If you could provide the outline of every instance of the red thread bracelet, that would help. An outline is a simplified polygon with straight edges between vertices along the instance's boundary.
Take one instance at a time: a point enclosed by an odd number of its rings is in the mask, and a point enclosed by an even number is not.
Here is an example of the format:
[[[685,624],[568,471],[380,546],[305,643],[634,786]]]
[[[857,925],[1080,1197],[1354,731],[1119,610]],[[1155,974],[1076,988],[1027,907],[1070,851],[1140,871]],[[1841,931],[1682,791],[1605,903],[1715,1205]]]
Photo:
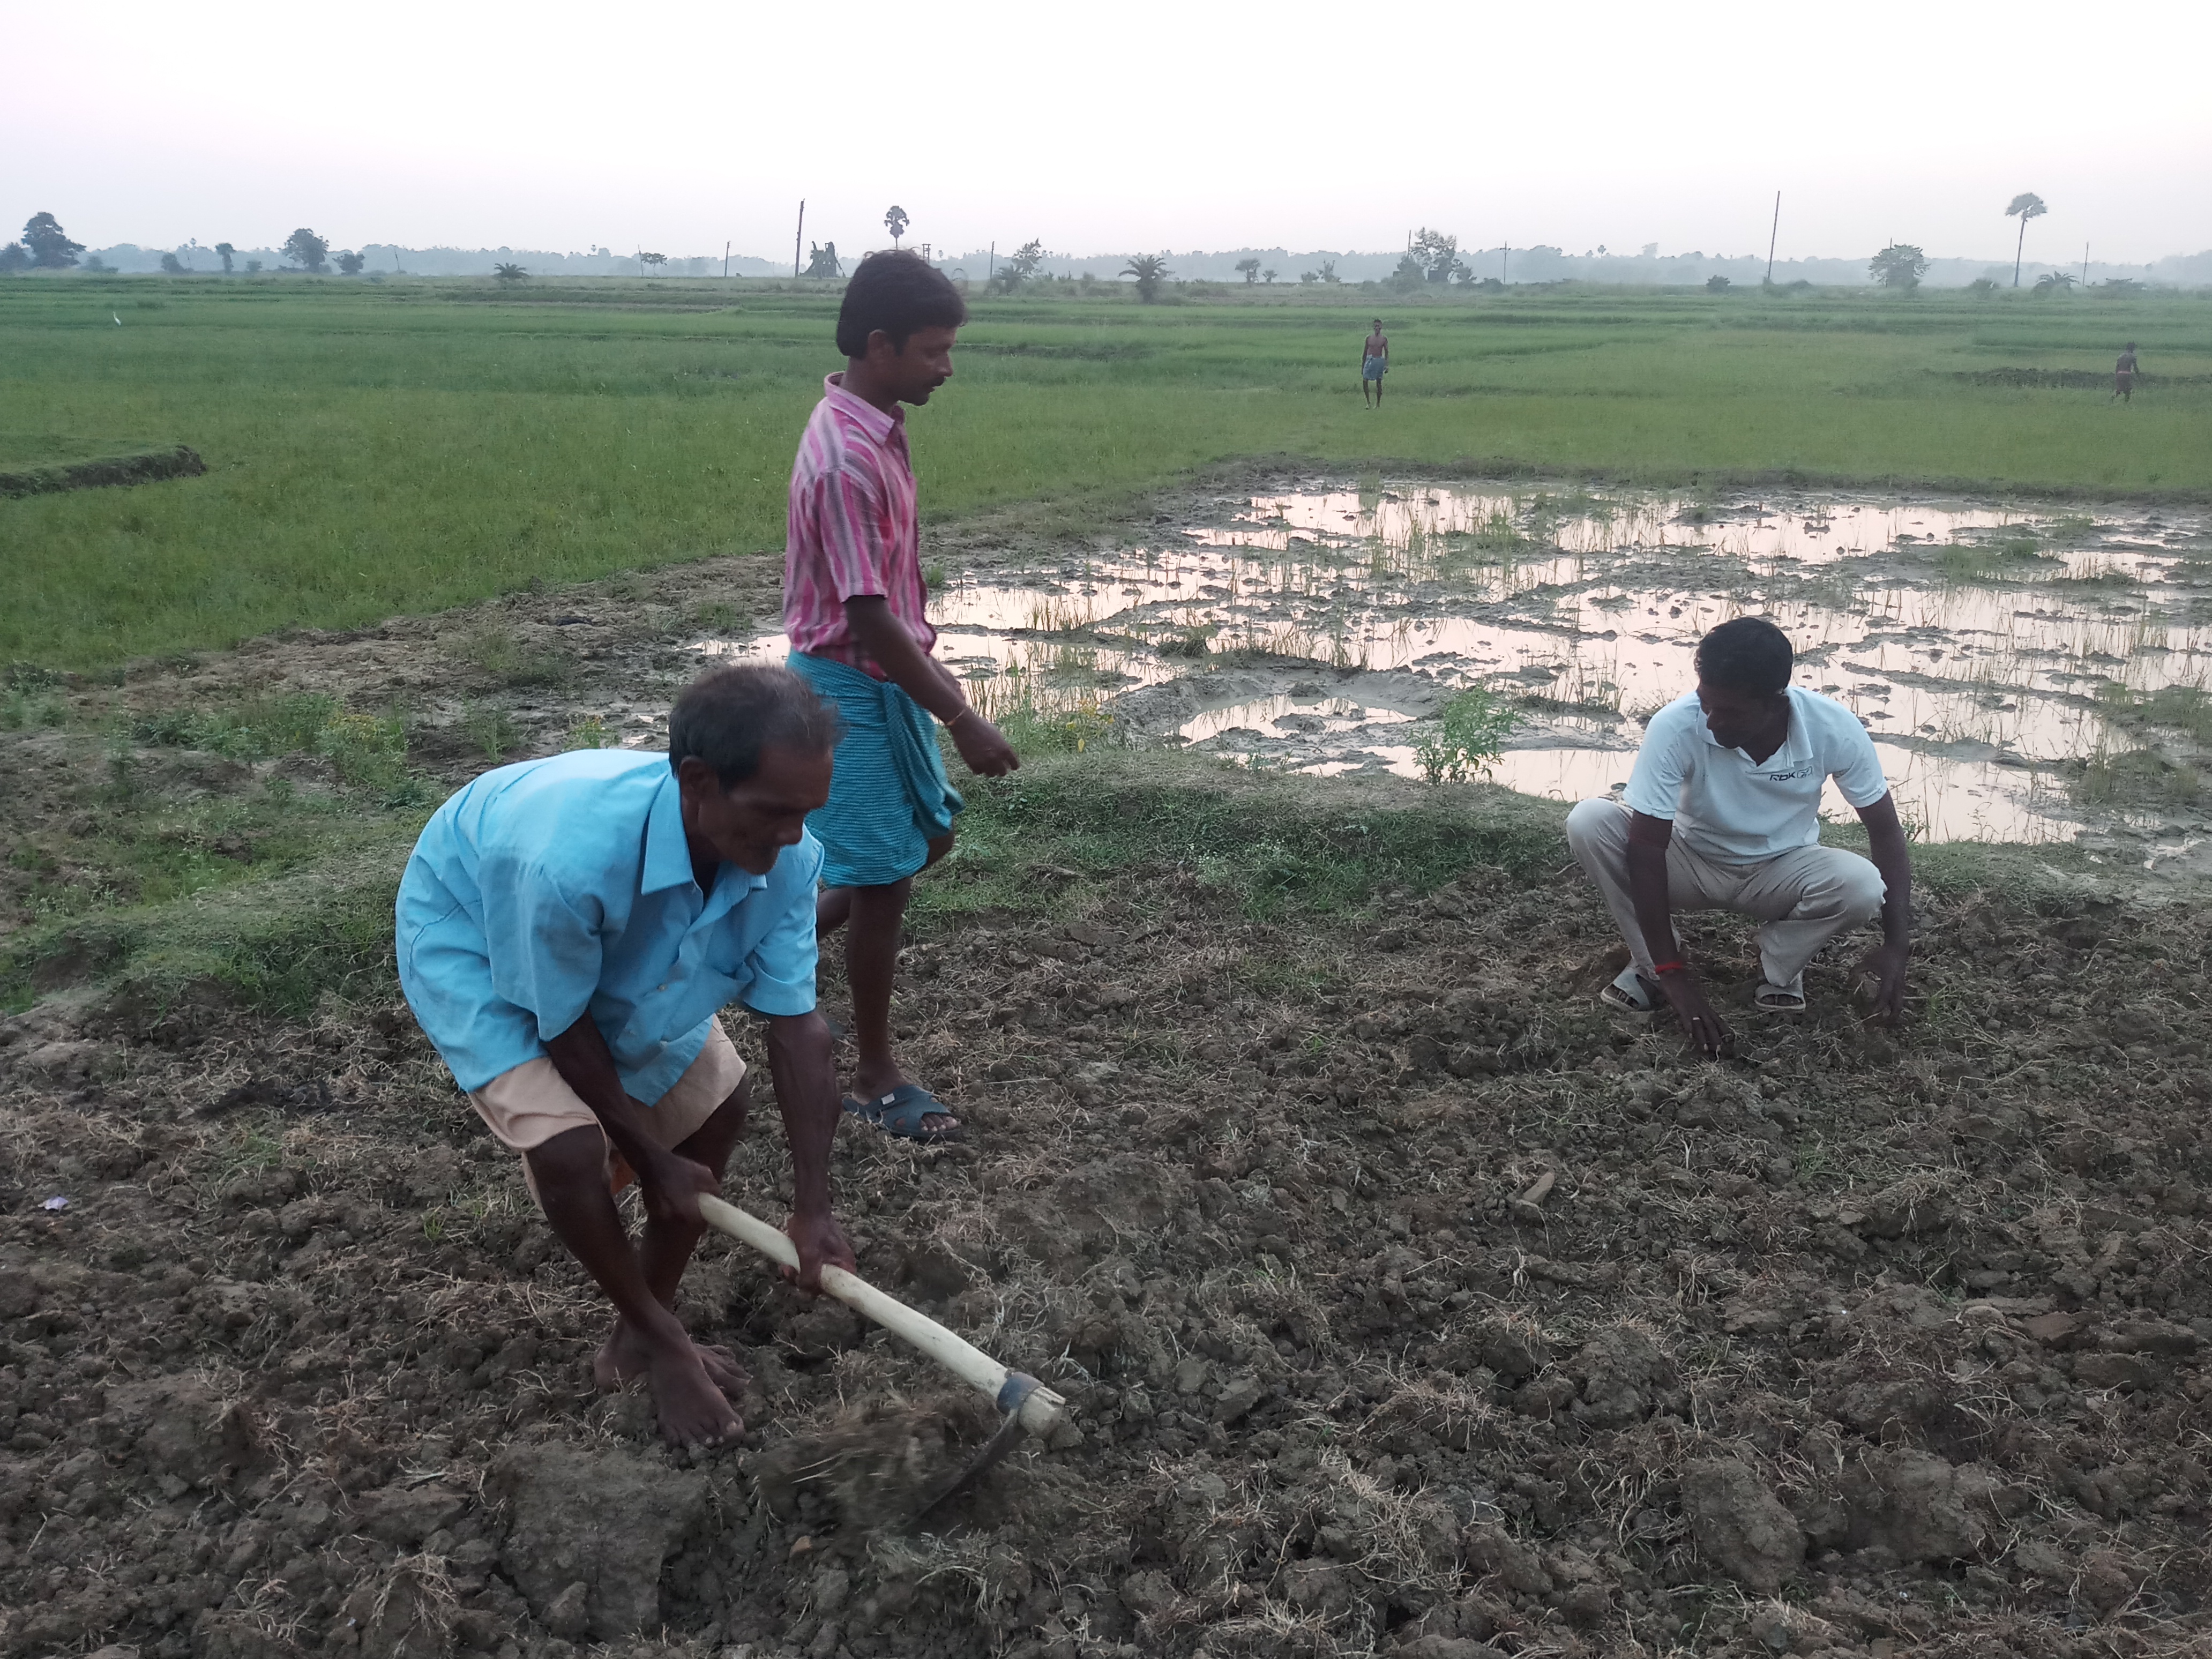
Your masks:
[[[1686,971],[1686,966],[1683,961],[1678,959],[1665,963],[1655,964],[1653,969],[1655,975],[1660,975]]]

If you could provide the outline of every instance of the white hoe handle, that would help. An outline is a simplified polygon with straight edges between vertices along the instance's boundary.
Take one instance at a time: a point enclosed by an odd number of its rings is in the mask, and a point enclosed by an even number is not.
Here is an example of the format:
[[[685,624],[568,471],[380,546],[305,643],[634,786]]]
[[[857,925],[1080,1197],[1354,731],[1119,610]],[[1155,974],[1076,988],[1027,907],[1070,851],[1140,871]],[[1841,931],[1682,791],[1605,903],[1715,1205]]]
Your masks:
[[[999,1403],[1012,1372],[951,1330],[843,1268],[826,1265],[820,1274],[823,1291],[894,1334]],[[718,1197],[702,1195],[698,1200],[701,1215],[712,1225],[781,1265],[795,1270],[799,1264],[795,1246],[782,1231]],[[1046,1434],[1061,1420],[1066,1405],[1062,1396],[1039,1385],[1021,1399],[1017,1408],[1025,1431]]]

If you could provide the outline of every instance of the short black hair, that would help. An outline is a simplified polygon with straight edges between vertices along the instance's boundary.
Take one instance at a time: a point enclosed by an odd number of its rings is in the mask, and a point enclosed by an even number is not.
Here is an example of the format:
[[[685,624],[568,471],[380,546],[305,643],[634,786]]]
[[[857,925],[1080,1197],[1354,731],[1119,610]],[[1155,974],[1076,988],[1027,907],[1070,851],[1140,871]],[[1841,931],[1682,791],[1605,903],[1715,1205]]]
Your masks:
[[[1774,623],[1764,617],[1742,617],[1721,624],[1706,634],[1697,647],[1694,665],[1700,678],[1720,689],[1771,696],[1784,690],[1790,678],[1795,656],[1787,635]]]
[[[964,301],[950,280],[919,254],[907,250],[873,252],[862,260],[847,283],[835,335],[837,350],[849,359],[866,356],[870,334],[880,329],[901,353],[912,334],[925,327],[959,328],[968,319]]]
[[[757,771],[763,750],[774,745],[813,755],[834,750],[842,732],[842,720],[804,678],[780,664],[754,662],[716,665],[698,675],[678,697],[670,714],[669,761],[673,770],[686,758],[698,757],[714,768],[725,789],[750,778]]]

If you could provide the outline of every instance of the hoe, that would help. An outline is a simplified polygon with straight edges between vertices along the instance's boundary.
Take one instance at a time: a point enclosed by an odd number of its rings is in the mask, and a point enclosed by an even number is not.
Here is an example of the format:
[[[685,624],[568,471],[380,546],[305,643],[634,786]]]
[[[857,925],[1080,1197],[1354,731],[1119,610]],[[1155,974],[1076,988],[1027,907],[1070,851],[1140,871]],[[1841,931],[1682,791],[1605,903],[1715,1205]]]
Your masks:
[[[885,1328],[992,1399],[1002,1415],[1001,1425],[974,1459],[931,1492],[912,1518],[917,1522],[971,1486],[1027,1433],[1048,1434],[1066,1415],[1066,1400],[1032,1376],[1009,1370],[951,1331],[842,1267],[824,1267],[820,1279],[824,1293]],[[699,1212],[710,1224],[783,1267],[797,1269],[796,1249],[785,1232],[721,1199],[702,1194]]]

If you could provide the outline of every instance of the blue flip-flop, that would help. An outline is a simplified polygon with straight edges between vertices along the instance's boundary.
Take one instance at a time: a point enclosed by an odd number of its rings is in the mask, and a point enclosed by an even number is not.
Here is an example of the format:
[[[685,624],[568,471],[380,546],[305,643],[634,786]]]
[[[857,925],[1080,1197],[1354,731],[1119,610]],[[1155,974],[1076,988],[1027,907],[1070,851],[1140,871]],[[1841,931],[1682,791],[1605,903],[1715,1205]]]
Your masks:
[[[964,1139],[964,1127],[933,1130],[924,1127],[924,1120],[930,1115],[953,1115],[927,1089],[908,1082],[880,1097],[865,1102],[848,1095],[842,1103],[843,1110],[871,1123],[890,1135],[926,1143],[956,1142]]]

